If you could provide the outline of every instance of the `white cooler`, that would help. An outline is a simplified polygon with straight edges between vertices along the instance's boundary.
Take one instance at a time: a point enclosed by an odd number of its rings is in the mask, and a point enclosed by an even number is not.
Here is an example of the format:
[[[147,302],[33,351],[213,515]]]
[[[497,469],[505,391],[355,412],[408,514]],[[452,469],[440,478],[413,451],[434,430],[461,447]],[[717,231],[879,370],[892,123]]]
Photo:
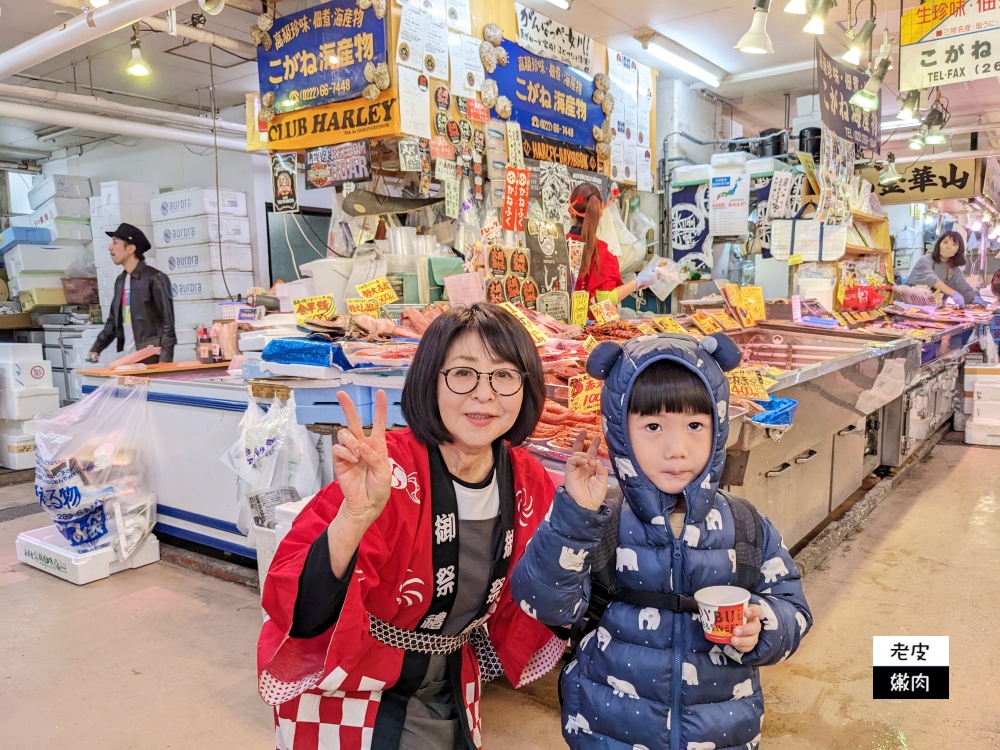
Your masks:
[[[91,185],[88,178],[65,175],[54,175],[47,178],[37,179],[28,194],[29,205],[34,210],[39,208],[50,199],[56,196],[70,198],[88,198],[93,195]]]
[[[70,265],[84,257],[84,248],[83,244],[58,246],[48,245],[19,244],[8,250],[4,255],[4,264],[10,276],[30,272],[64,272]]]
[[[38,415],[57,410],[60,406],[60,396],[58,388],[52,387],[40,387],[15,390],[4,389],[0,394],[0,419],[9,420],[26,420]]]
[[[218,191],[222,204],[217,203],[217,193],[216,188],[193,188],[163,193],[153,198],[149,203],[150,212],[154,221],[165,221],[202,215],[213,215],[218,213],[224,216],[247,217],[247,211],[245,194],[238,191],[225,189]]]
[[[252,272],[252,250],[250,245],[207,243],[205,244],[165,248],[160,250],[157,256],[157,261],[161,269],[168,274],[207,272],[211,271],[228,270]]]
[[[46,527],[20,533],[15,542],[17,556],[20,561],[78,585],[82,585],[108,577],[112,574],[157,562],[160,558],[158,538],[150,533],[125,561],[120,561],[114,547],[110,546],[91,552],[77,552],[53,525]]]
[[[48,229],[51,234],[50,244],[57,245],[76,245],[92,241],[93,237],[89,220],[75,219],[55,219],[42,224],[38,228]]]
[[[225,278],[221,272],[186,274],[178,274],[170,276],[172,296],[175,302],[182,301],[221,300],[228,299],[237,295],[246,295],[247,290],[253,286],[253,273],[231,271],[225,273]]]
[[[203,215],[198,216],[154,223],[153,236],[149,238],[158,250],[176,247],[209,243],[250,244],[250,227],[248,219],[224,216]]]

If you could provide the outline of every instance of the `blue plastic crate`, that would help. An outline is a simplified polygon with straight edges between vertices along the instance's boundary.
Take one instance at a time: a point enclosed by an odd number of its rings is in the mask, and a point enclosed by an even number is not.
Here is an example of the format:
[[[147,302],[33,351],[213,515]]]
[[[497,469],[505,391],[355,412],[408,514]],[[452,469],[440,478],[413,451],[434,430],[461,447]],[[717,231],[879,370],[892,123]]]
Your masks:
[[[51,231],[46,228],[42,228],[22,227],[17,226],[10,227],[0,234],[0,255],[12,247],[18,244],[49,244],[51,240]]]
[[[339,405],[329,404],[300,404],[296,403],[296,422],[304,425],[315,424],[331,424],[346,425],[346,418],[343,411]],[[363,426],[368,426],[372,425],[373,408],[371,404],[356,405],[356,409]]]
[[[403,427],[407,426],[401,407],[397,405],[390,405],[387,414],[387,427]]]
[[[765,409],[763,413],[753,416],[750,421],[763,425],[786,426],[792,424],[798,402],[793,399],[771,397],[770,401],[755,401]]]
[[[356,406],[361,405],[367,405],[373,402],[373,393],[370,387],[351,384],[344,384],[340,386],[322,387],[301,387],[295,388],[296,405],[338,404],[337,393],[344,392],[349,396]]]

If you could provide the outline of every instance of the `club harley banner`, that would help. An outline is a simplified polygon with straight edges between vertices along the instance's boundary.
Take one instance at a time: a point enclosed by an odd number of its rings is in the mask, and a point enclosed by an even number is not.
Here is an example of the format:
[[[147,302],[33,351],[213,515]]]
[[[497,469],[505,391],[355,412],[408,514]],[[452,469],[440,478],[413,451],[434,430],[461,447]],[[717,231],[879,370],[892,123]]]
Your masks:
[[[275,117],[268,128],[268,147],[272,150],[297,151],[363,139],[396,135],[400,133],[398,97],[394,88],[383,91],[379,98],[371,103],[363,99],[311,108],[307,111],[282,114]]]

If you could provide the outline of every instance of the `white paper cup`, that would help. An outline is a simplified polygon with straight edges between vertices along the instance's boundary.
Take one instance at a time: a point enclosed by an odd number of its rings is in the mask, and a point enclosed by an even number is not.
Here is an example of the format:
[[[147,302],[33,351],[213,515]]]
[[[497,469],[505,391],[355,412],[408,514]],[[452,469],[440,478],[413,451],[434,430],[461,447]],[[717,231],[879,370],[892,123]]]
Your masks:
[[[745,625],[745,609],[750,599],[750,592],[738,587],[728,586],[712,586],[695,591],[694,597],[699,606],[701,622],[706,639],[718,644],[730,644],[734,628]]]

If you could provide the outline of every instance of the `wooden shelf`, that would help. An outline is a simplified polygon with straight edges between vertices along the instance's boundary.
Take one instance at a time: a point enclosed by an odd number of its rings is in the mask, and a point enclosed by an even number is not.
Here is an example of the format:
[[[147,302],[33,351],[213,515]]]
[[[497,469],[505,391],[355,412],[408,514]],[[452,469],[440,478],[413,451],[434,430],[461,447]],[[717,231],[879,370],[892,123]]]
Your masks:
[[[855,220],[864,223],[876,223],[884,221],[887,221],[887,217],[883,216],[877,216],[867,213],[855,210],[852,210],[852,215]]]
[[[880,248],[871,248],[866,246],[850,244],[846,244],[846,253],[850,255],[873,254],[890,254],[892,250]]]

